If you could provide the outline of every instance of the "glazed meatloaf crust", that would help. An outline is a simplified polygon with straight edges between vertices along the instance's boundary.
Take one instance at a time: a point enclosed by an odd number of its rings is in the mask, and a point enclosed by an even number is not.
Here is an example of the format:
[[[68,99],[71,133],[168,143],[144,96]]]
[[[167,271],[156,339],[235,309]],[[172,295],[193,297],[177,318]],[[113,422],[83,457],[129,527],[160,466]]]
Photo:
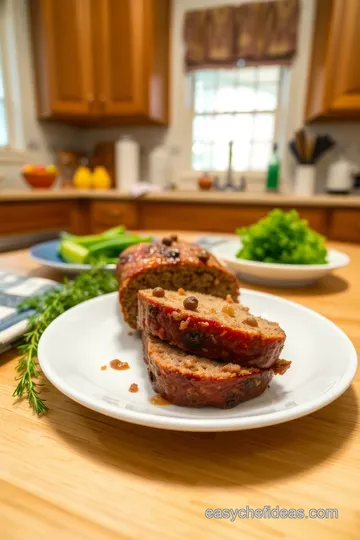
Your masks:
[[[267,388],[274,374],[284,374],[289,367],[291,363],[284,360],[278,360],[270,369],[244,368],[236,364],[228,363],[221,363],[201,357],[195,357],[143,332],[144,359],[147,364],[149,375],[153,390],[172,403],[180,406],[197,407],[212,406],[222,408],[231,408],[243,402],[261,395]]]
[[[196,245],[177,241],[174,236],[158,242],[137,244],[124,251],[119,258],[117,269],[117,277],[120,284],[119,293],[119,299],[126,322],[133,328],[136,328],[137,310],[137,290],[160,286],[173,290],[181,288],[212,294],[224,298],[229,294],[236,302],[239,294],[239,284],[235,276],[228,270],[220,264],[218,260],[207,251]]]
[[[191,353],[200,354],[205,357],[239,364],[243,366],[254,366],[262,368],[269,368],[277,361],[283,348],[286,336],[284,332],[277,323],[253,316],[249,313],[247,308],[228,300],[224,300],[199,293],[180,291],[181,292],[162,290],[162,297],[156,296],[158,290],[147,289],[138,292],[138,327],[163,340]],[[197,307],[190,309],[185,308],[188,299],[195,298],[198,302]]]

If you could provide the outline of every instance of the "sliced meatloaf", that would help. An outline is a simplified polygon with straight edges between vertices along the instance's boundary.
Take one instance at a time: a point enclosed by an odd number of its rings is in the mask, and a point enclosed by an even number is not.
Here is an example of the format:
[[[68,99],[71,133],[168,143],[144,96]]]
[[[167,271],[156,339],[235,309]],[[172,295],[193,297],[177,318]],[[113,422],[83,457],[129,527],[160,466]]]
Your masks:
[[[235,276],[228,270],[211,254],[199,246],[175,240],[174,236],[158,242],[138,244],[127,249],[121,254],[117,267],[117,277],[120,283],[119,298],[125,320],[132,328],[136,328],[137,310],[137,290],[160,286],[168,289],[175,290],[182,288],[205,293],[211,293],[222,298],[230,295],[234,301],[237,301],[239,293],[239,284]]]
[[[247,308],[232,302],[230,298],[224,300],[200,293],[162,290],[163,297],[153,296],[159,291],[151,289],[147,289],[138,292],[138,304],[139,308],[138,321],[138,328],[147,332],[186,351],[210,358],[239,364],[243,366],[254,366],[262,368],[269,368],[276,362],[283,348],[286,336],[278,324],[250,314]],[[185,309],[189,299],[196,303],[191,309]]]
[[[147,364],[149,375],[153,390],[172,403],[181,406],[195,407],[212,406],[222,408],[231,408],[243,402],[261,395],[267,388],[274,374],[284,374],[289,367],[291,363],[284,360],[279,360],[269,369],[261,369],[252,367],[246,368],[230,363],[221,363],[201,357],[197,357],[180,350],[144,332],[143,335],[144,359]]]

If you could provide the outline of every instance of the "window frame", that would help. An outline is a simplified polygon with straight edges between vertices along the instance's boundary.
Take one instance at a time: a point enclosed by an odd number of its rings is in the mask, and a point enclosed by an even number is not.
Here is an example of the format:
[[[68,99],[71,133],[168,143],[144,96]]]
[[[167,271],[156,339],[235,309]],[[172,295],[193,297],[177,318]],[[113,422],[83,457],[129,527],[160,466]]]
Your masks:
[[[285,90],[288,84],[289,69],[283,66],[279,66],[280,69],[277,92],[277,106],[274,112],[274,136],[271,142],[281,144],[284,132],[285,118],[281,121],[284,111],[284,106],[283,102],[285,95]],[[193,168],[192,155],[192,146],[194,141],[193,136],[193,121],[196,116],[200,116],[203,114],[195,112],[195,72],[190,74],[189,81],[191,124],[191,154],[190,159],[191,169],[186,176],[198,176],[202,172]],[[237,111],[213,113],[204,113],[203,116],[212,116],[229,114],[233,115],[238,114],[249,114],[251,115],[264,113],[269,114],[273,111],[251,110],[253,111]],[[248,169],[240,170],[233,168],[234,172],[252,177],[265,177],[266,171],[262,169]],[[211,174],[221,177],[227,175],[227,170],[221,170],[211,169],[205,171]],[[261,68],[261,66],[238,66],[238,70],[248,67],[252,67]]]
[[[7,122],[7,127],[8,141],[6,146],[0,147],[0,163],[18,164],[25,164],[28,160],[28,156],[25,148],[23,127],[23,105],[22,98],[26,96],[21,84],[21,76],[20,72],[21,68],[18,47],[19,33],[23,30],[15,23],[21,16],[22,2],[13,2],[10,0],[0,0],[0,41],[2,74],[4,90],[4,95],[5,111]]]

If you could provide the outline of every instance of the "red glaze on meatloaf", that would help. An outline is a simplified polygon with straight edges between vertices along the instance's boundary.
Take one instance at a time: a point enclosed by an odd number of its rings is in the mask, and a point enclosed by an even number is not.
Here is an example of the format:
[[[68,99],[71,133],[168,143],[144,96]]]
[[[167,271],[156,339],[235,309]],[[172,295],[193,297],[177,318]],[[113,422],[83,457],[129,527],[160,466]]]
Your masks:
[[[187,292],[183,294],[173,291],[163,291],[164,297],[153,296],[153,289],[138,291],[138,304],[139,308],[138,321],[138,328],[147,332],[186,351],[210,358],[238,364],[242,366],[254,366],[262,368],[269,368],[277,361],[283,348],[286,337],[285,333],[278,324],[251,315],[246,308],[238,304],[228,302],[221,299],[199,293]],[[199,301],[196,309],[185,309],[184,304],[189,296],[194,296]]]
[[[144,359],[147,364],[150,380],[154,390],[170,402],[180,406],[197,407],[212,406],[226,409],[234,407],[240,403],[261,395],[267,388],[271,381],[274,374],[284,374],[289,367],[291,363],[284,360],[278,360],[272,368],[264,370],[257,368],[244,368],[236,364],[229,363],[225,364],[204,358],[193,356],[143,332]]]
[[[117,277],[120,284],[119,299],[126,322],[133,328],[136,328],[137,308],[137,294],[138,290],[160,286],[172,290],[182,288],[211,294],[224,298],[229,294],[235,302],[239,298],[239,284],[235,276],[227,269],[213,256],[198,245],[178,241],[170,237],[158,242],[137,244],[127,249],[120,255],[117,267]]]

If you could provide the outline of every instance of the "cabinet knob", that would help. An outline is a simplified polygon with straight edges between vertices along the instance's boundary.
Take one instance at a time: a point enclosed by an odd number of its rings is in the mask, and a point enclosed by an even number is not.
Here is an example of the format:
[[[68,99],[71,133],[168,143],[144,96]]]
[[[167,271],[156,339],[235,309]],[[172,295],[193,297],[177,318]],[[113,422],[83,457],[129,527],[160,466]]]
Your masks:
[[[87,99],[87,100],[89,103],[93,103],[94,101],[94,95],[92,94],[88,94]]]

